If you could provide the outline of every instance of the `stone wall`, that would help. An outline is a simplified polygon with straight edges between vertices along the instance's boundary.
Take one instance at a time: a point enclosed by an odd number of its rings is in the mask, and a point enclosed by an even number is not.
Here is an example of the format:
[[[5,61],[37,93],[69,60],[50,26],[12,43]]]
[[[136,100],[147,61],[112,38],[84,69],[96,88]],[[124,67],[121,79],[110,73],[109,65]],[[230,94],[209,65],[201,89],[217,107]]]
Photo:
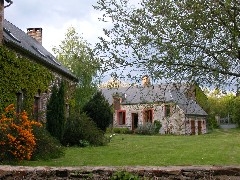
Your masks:
[[[145,167],[141,166],[129,167],[58,167],[37,167],[15,166],[0,166],[0,180],[25,179],[23,180],[32,179],[59,179],[57,180],[66,179],[75,179],[106,180],[111,179],[112,175],[117,172],[125,171],[135,175],[140,179],[148,180],[146,179],[163,180],[167,180],[171,179],[178,180],[190,180],[194,179],[205,180],[222,180],[229,179],[233,180],[236,179],[240,179],[240,166],[187,166],[157,167]]]

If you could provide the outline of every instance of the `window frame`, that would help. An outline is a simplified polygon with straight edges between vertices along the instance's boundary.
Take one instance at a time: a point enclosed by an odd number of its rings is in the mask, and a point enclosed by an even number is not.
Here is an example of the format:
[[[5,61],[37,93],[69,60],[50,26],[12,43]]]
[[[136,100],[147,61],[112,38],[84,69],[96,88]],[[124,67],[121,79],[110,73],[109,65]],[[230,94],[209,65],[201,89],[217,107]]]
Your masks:
[[[149,123],[153,123],[153,109],[144,109],[143,112],[143,119],[144,123],[151,122]]]
[[[117,114],[118,125],[126,125],[126,110],[119,110],[118,109]],[[122,114],[122,116],[119,115]],[[119,118],[123,117],[122,118],[122,119]]]
[[[21,113],[23,108],[23,106],[24,96],[22,91],[20,91],[16,93],[17,100],[16,105],[16,111],[17,113]]]

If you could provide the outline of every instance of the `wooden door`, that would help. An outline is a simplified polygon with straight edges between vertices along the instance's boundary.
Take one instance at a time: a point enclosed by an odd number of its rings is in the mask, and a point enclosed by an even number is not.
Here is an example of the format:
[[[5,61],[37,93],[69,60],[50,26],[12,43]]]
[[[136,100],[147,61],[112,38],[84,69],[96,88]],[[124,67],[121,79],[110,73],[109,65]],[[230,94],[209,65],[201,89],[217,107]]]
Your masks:
[[[193,120],[191,120],[191,135],[195,135],[195,121]]]
[[[202,121],[198,121],[198,134],[202,134]]]
[[[132,130],[134,131],[138,126],[138,114],[136,113],[132,113]]]

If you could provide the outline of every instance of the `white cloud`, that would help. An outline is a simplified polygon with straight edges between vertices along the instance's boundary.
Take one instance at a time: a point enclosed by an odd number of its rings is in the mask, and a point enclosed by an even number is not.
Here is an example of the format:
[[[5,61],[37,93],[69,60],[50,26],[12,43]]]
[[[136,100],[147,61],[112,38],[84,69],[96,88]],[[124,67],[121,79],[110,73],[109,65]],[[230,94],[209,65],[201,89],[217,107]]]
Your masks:
[[[23,0],[21,1],[13,0],[13,4],[8,8],[5,9],[5,18],[18,27],[24,31],[28,28],[40,27],[43,28],[43,46],[52,53],[52,48],[59,45],[64,38],[68,28],[73,26],[81,37],[89,43],[92,44],[96,43],[98,40],[98,36],[102,36],[103,32],[102,30],[104,26],[108,26],[98,20],[99,17],[101,17],[101,12],[95,11],[92,5],[96,4],[97,0],[80,0],[82,1],[74,0],[69,1],[59,0],[56,4],[55,0],[42,1],[38,0]]]

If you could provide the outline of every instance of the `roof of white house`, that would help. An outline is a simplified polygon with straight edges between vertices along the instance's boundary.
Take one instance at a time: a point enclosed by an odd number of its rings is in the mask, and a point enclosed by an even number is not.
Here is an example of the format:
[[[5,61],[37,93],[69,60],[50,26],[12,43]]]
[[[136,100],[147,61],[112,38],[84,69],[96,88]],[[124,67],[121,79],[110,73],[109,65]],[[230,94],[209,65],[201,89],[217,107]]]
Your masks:
[[[184,93],[185,93],[187,87],[186,83],[185,85],[177,85],[173,83],[169,84],[165,84],[153,85],[144,87],[140,86],[135,86],[116,88],[101,88],[101,90],[106,99],[108,100],[109,104],[113,104],[113,95],[117,94],[122,97],[122,101],[121,103],[122,105],[133,104],[146,104],[150,103],[171,102],[176,103],[184,112],[185,114],[190,115],[199,115],[206,116],[207,114],[194,100],[190,99],[187,98]]]

